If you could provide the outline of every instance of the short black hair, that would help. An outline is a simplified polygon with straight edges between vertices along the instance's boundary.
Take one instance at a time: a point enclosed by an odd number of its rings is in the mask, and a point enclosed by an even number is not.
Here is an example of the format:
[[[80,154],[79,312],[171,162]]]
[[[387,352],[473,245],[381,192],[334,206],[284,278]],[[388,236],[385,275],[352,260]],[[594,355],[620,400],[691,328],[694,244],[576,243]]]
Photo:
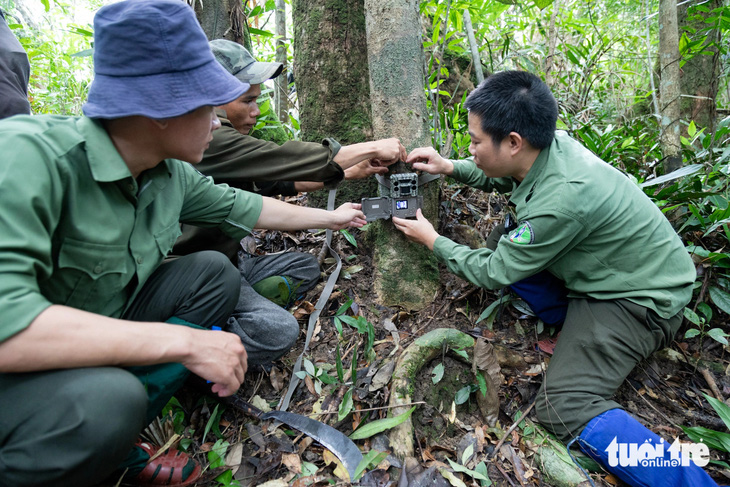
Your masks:
[[[466,98],[465,107],[473,114],[480,118],[482,130],[491,137],[495,143],[500,143],[511,132],[515,132],[525,139],[536,149],[544,149],[552,143],[555,134],[558,111],[557,103],[549,88],[537,75],[523,71],[502,71],[489,76]]]

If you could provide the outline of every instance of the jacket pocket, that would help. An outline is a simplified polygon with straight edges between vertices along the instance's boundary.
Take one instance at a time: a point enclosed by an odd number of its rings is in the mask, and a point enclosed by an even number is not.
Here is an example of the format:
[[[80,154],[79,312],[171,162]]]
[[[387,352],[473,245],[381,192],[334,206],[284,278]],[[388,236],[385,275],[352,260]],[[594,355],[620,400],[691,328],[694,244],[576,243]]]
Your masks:
[[[153,235],[158,248],[164,259],[171,252],[175,243],[180,235],[182,235],[181,226],[179,222],[176,222]]]
[[[61,246],[58,259],[58,270],[55,278],[62,304],[72,307],[102,313],[107,303],[122,293],[128,284],[132,274],[127,269],[130,257],[126,246],[96,243],[65,238]]]

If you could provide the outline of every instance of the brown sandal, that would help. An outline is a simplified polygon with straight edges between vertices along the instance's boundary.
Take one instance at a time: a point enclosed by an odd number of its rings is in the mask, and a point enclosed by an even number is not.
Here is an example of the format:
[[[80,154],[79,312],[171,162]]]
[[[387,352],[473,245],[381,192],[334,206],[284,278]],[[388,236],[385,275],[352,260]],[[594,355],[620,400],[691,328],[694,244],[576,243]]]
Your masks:
[[[176,450],[168,450],[149,462],[145,467],[133,480],[135,484],[141,487],[157,487],[161,486],[170,487],[180,487],[189,486],[199,479],[201,472],[201,466],[186,453]],[[152,457],[158,452],[159,448],[148,443],[140,442],[135,445],[143,450]]]

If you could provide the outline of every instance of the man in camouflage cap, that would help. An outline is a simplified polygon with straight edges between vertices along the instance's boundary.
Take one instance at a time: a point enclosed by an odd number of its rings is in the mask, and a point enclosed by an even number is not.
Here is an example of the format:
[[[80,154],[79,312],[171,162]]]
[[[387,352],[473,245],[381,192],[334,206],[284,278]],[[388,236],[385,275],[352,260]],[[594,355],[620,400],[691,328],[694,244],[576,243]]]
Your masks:
[[[282,74],[282,63],[256,61],[247,49],[232,41],[220,39],[209,42],[214,56],[225,69],[251,88],[231,102],[219,107],[217,113],[223,126],[214,133],[212,141],[197,169],[217,182],[265,195],[294,195],[299,192],[334,187],[343,179],[356,179],[387,172],[386,166],[406,157],[405,149],[396,138],[343,146],[330,137],[319,143],[289,141],[281,145],[249,136],[261,113],[257,103],[263,82]],[[237,306],[225,329],[240,336],[247,351],[249,365],[266,365],[280,357],[294,345],[299,334],[299,323],[285,308],[299,295],[314,287],[320,278],[319,263],[313,255],[294,251],[277,255],[254,256],[242,250],[239,240],[233,239],[214,229],[183,225],[183,234],[176,244],[173,254],[183,255],[202,250],[217,250],[226,254],[238,267],[241,273],[241,292]]]

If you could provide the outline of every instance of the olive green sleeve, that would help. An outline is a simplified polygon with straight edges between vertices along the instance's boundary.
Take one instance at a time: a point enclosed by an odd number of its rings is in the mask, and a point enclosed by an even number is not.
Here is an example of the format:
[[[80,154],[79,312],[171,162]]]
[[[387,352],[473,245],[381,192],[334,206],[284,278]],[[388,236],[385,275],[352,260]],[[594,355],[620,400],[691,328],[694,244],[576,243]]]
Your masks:
[[[205,177],[187,164],[182,164],[183,174],[186,181],[185,202],[180,217],[180,222],[205,227],[217,227],[230,237],[240,239],[251,233],[259,217],[263,203],[261,195],[230,187],[226,184],[217,184],[209,177]]]
[[[250,136],[241,134],[232,127],[225,125],[213,133],[213,139],[201,162],[196,167],[201,173],[213,177],[217,183],[224,183],[234,187],[240,187],[243,183],[275,181],[309,181],[324,182],[326,187],[335,187],[344,177],[344,170],[333,160],[340,148],[340,144],[333,139],[326,139],[321,143],[290,141],[280,145],[273,142],[260,140]]]
[[[490,289],[498,289],[535,274],[547,268],[553,261],[578,244],[587,232],[584,223],[570,215],[555,212],[532,217],[522,223],[514,230],[501,238],[495,251],[487,249],[472,249],[464,245],[460,245],[442,236],[438,237],[434,244],[434,252],[437,258],[446,265],[450,271],[479,286]]]
[[[34,141],[34,134],[6,133],[6,137],[0,133],[0,151],[5,157],[0,175],[0,192],[3,196],[3,210],[0,219],[0,296],[0,306],[3,316],[0,326],[0,342],[26,328],[45,309],[52,304],[41,293],[38,282],[49,278],[53,271],[51,252],[52,235],[59,221],[62,204],[62,195],[65,189],[63,175],[48,168],[44,162],[47,156],[39,144]]]
[[[458,181],[478,189],[488,192],[495,190],[501,193],[507,193],[513,191],[514,187],[514,181],[510,178],[488,178],[475,164],[470,158],[463,160],[451,160],[454,166],[454,170],[452,177]]]

